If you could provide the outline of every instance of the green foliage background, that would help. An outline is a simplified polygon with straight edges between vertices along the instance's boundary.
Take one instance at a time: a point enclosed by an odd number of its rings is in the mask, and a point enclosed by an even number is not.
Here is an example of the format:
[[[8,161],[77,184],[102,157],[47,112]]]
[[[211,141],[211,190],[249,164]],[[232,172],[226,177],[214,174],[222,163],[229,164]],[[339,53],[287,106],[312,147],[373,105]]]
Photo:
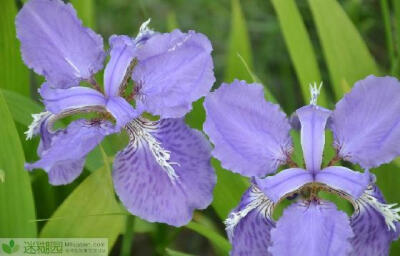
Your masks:
[[[280,103],[288,115],[308,101],[308,83],[324,81],[323,92],[318,102],[324,107],[333,108],[336,101],[349,91],[354,82],[370,74],[400,76],[400,0],[348,0],[344,1],[324,0],[157,0],[71,0],[84,24],[94,29],[106,38],[112,34],[135,35],[140,24],[148,18],[152,18],[151,27],[159,31],[169,31],[177,27],[183,30],[194,29],[207,35],[213,43],[217,87],[224,81],[229,82],[236,78],[259,82],[264,85],[267,100]],[[43,170],[29,173],[24,170],[23,162],[36,160],[37,138],[27,142],[23,133],[31,121],[30,115],[43,109],[36,92],[43,80],[25,67],[21,59],[18,42],[15,36],[14,17],[24,1],[0,0],[1,11],[0,24],[0,169],[4,176],[4,182],[0,182],[0,237],[108,237],[111,255],[227,255],[230,249],[222,224],[228,213],[238,202],[242,193],[249,185],[247,180],[221,168],[217,159],[212,162],[218,176],[218,183],[214,192],[214,202],[207,210],[195,213],[194,220],[186,227],[174,228],[161,224],[149,223],[129,215],[113,194],[110,165],[113,155],[127,143],[126,136],[113,136],[107,139],[89,155],[83,175],[69,186],[51,187]],[[377,174],[379,184],[389,202],[400,202],[400,160],[372,171]],[[205,119],[201,100],[194,104],[194,109],[187,117],[187,123],[200,130]],[[400,246],[397,241],[392,247],[391,255],[400,255]]]

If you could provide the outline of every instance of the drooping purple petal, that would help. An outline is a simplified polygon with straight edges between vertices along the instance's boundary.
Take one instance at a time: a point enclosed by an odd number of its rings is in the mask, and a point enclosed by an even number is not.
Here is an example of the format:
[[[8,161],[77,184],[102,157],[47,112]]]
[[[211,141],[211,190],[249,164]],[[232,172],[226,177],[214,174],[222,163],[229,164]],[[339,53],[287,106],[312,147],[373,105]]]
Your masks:
[[[391,211],[382,212],[383,207],[387,206],[382,194],[378,187],[375,185],[371,185],[366,191],[362,197],[355,202],[357,206],[350,222],[355,235],[351,242],[353,249],[351,256],[356,256],[360,255],[367,256],[388,256],[391,243],[399,237],[400,225],[398,221],[392,224],[397,228],[394,231],[386,222],[384,215],[385,213],[390,221],[390,217]],[[375,207],[377,206],[373,201],[381,203],[380,209]]]
[[[338,102],[332,116],[332,122],[331,126],[334,136],[334,145],[339,151],[339,155],[343,158],[354,163],[360,164],[364,168],[372,168],[391,161],[396,157],[400,155],[400,124],[400,83],[395,77],[382,77],[368,76],[368,77],[355,83],[353,89]]]
[[[127,125],[131,138],[130,144],[115,157],[113,177],[115,190],[125,207],[133,214],[152,222],[162,222],[176,226],[182,226],[191,220],[194,209],[204,209],[212,202],[212,191],[216,181],[215,174],[210,164],[211,148],[204,135],[197,131],[186,126],[182,119],[163,119],[159,124],[146,122],[142,120],[135,120]]]
[[[209,92],[215,80],[213,69],[213,63],[211,55],[212,47],[210,41],[202,34],[191,31],[183,33],[177,29],[172,32],[163,34],[154,34],[138,45],[137,50],[138,65],[134,69],[132,78],[136,82],[139,91],[136,100],[137,106],[154,115],[159,115],[163,118],[174,118],[181,117],[191,110],[191,104],[195,101]]]
[[[49,173],[49,182],[53,185],[60,185],[67,184],[73,181],[82,171],[85,159],[87,154],[100,143],[105,136],[115,131],[111,123],[105,121],[101,121],[93,123],[89,121],[82,119],[73,122],[66,128],[52,132],[48,126],[50,119],[44,119],[40,126],[41,144],[38,149],[38,154],[40,158],[37,162],[25,165],[27,170],[38,169],[40,168]]]
[[[221,161],[223,167],[246,176],[263,176],[267,174],[272,173],[282,164],[286,162],[287,156],[292,151],[292,145],[289,133],[290,127],[288,120],[285,115],[278,106],[265,101],[264,96],[263,87],[258,84],[247,84],[246,82],[236,80],[231,84],[222,84],[220,88],[206,97],[204,105],[207,114],[204,126],[204,130],[209,136],[215,147],[212,154]]]
[[[78,85],[82,79],[88,79],[95,73],[102,68],[105,55],[103,48],[103,42],[102,38],[91,30],[82,26],[82,22],[78,19],[75,11],[71,4],[65,4],[59,0],[31,0],[23,6],[16,19],[17,36],[21,42],[21,51],[25,63],[37,73],[45,76],[48,81],[57,88],[66,88]]]
[[[110,37],[109,41],[111,49],[110,54],[111,57],[105,69],[104,74],[104,78],[105,94],[110,97],[120,96],[120,90],[121,86],[130,76],[129,71],[133,66],[132,62],[134,58],[135,48],[133,40],[127,36],[118,36],[114,35]]]
[[[40,94],[42,97],[47,110],[48,110],[54,114],[58,114],[67,110],[77,109],[87,107],[92,107],[105,108],[105,99],[103,94],[93,89],[87,87],[83,87],[79,86],[66,89],[56,89],[52,88],[48,83],[44,83],[40,89]]]
[[[265,178],[257,178],[256,181],[257,186],[275,203],[276,203],[281,199],[294,192],[306,184],[314,181],[312,173],[303,169],[299,168],[291,168],[282,171],[272,176],[269,176]]]
[[[353,237],[353,233],[350,227],[349,221],[346,214],[337,210],[335,205],[329,202],[322,201],[318,202],[300,202],[293,204],[284,210],[282,217],[277,221],[276,226],[271,232],[271,239],[273,243],[269,250],[274,255],[297,256],[297,255],[318,256],[346,256],[351,252],[352,248],[350,244],[349,239]]]
[[[303,151],[304,159],[306,164],[307,170],[314,172],[321,170],[322,157],[325,141],[325,127],[329,116],[332,113],[328,110],[315,105],[308,105],[297,110],[296,112],[298,117],[301,124],[301,143]]]
[[[230,214],[227,220],[226,219],[228,237],[232,245],[231,256],[260,256],[258,255],[268,256],[272,255],[268,252],[268,248],[271,244],[270,230],[274,227],[275,224],[271,217],[273,204],[255,185],[252,185],[244,194],[238,206]]]
[[[337,166],[331,166],[324,169],[320,172],[316,173],[315,177],[315,181],[325,184],[334,189],[340,190],[345,192],[349,195],[355,200],[359,198],[368,186],[370,182],[370,176],[368,172],[362,173],[351,170],[345,167]]]
[[[142,113],[138,111],[133,108],[124,98],[120,97],[112,97],[107,100],[106,107],[106,109],[111,113],[116,120],[116,123],[118,127],[122,127],[126,125],[129,122],[141,114]]]

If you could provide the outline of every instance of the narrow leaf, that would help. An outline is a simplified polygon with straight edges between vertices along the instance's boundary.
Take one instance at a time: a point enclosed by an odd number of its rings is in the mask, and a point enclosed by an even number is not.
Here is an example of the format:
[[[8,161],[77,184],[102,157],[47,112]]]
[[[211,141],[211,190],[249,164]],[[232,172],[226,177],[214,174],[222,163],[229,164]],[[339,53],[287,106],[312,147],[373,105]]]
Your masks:
[[[189,254],[177,251],[167,248],[166,249],[165,251],[167,256],[194,256],[191,254]]]
[[[253,81],[247,70],[242,68],[241,60],[237,57],[239,53],[242,57],[249,66],[250,70],[253,68],[252,61],[252,57],[250,43],[247,29],[246,24],[241,8],[239,0],[231,0],[231,26],[229,42],[227,57],[227,61],[225,73],[225,82],[232,82],[236,78],[242,79],[248,81]]]
[[[336,99],[340,99],[349,88],[347,85],[351,85],[358,80],[363,78],[368,75],[373,74],[378,74],[378,70],[374,60],[357,30],[340,5],[336,0],[327,0],[323,1],[317,0],[309,0],[309,2],[320,40],[329,71]]]
[[[19,49],[19,42],[16,37],[16,33],[14,21],[17,12],[14,0],[2,0],[1,3],[2,15],[0,15],[0,78],[1,76],[0,84],[0,88],[11,90],[27,96],[29,95],[29,79],[28,70],[23,64]]]
[[[103,237],[109,239],[109,248],[112,247],[116,239],[123,229],[126,216],[124,216],[121,208],[115,198],[112,183],[111,174],[107,163],[104,167],[94,172],[79,185],[59,207],[44,227],[41,233],[41,237]]]
[[[271,0],[277,14],[285,41],[287,47],[299,81],[304,101],[307,102],[309,97],[309,84],[316,82],[319,83],[321,80],[320,72],[318,67],[318,63],[308,34],[300,13],[294,0],[281,1],[279,0]],[[318,100],[320,105],[326,105],[326,90],[323,90]]]
[[[27,97],[19,94],[12,91],[6,90],[1,90],[8,106],[12,116],[15,121],[25,126],[29,126],[32,122],[32,114],[40,113],[44,109],[39,104]]]
[[[192,221],[188,224],[185,227],[194,231],[205,237],[215,246],[222,250],[226,255],[228,255],[231,248],[231,246],[229,242],[223,237],[217,233],[213,230],[198,223]]]
[[[77,12],[78,16],[82,21],[84,25],[91,28],[95,28],[94,11],[94,5],[93,0],[70,0],[71,4],[73,5]]]
[[[35,237],[37,232],[36,225],[37,224],[30,222],[36,218],[33,197],[28,173],[24,168],[24,155],[21,143],[14,123],[3,96],[0,91],[0,114],[1,118],[0,127],[0,169],[3,176],[0,183],[0,200],[2,209],[0,212],[0,237]]]

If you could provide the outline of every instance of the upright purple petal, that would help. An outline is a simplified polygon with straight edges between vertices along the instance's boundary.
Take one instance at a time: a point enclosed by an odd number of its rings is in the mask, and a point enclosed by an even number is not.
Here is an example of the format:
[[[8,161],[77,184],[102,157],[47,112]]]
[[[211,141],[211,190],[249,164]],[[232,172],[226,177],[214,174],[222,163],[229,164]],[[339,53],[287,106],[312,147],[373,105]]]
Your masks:
[[[157,123],[151,123],[140,120],[135,120],[127,125],[131,138],[130,144],[115,157],[113,177],[115,190],[125,207],[133,214],[152,222],[162,222],[176,226],[181,226],[186,224],[191,220],[194,209],[205,209],[212,202],[212,193],[216,180],[215,174],[210,164],[211,148],[204,135],[198,131],[187,127],[182,119],[165,119]]]
[[[314,172],[321,170],[322,159],[322,155],[325,143],[325,127],[329,116],[332,113],[328,110],[315,105],[308,105],[297,110],[296,112],[298,117],[301,124],[301,142],[302,148],[307,170]]]
[[[110,54],[111,57],[105,69],[104,74],[104,78],[105,94],[110,97],[120,96],[120,88],[130,77],[134,63],[133,60],[134,58],[135,48],[133,40],[127,36],[118,36],[114,35],[110,37],[109,41],[111,49]]]
[[[138,86],[139,91],[136,100],[137,106],[154,115],[159,115],[163,118],[174,118],[181,117],[191,110],[191,104],[195,101],[209,92],[215,80],[213,69],[213,63],[211,54],[212,48],[211,44],[207,37],[202,34],[191,31],[183,33],[177,29],[172,32],[163,34],[154,34],[138,45],[137,50],[138,65],[134,68],[134,72],[132,77]]]
[[[362,173],[351,170],[345,167],[337,166],[330,166],[317,173],[315,176],[315,181],[321,183],[325,184],[331,188],[346,192],[346,194],[350,195],[354,200],[358,199],[363,193],[368,186],[370,182],[370,176],[368,172]]]
[[[338,150],[341,157],[351,162],[359,164],[364,168],[372,168],[391,161],[400,154],[400,112],[400,83],[395,77],[381,77],[370,76],[357,82],[351,92],[344,96],[344,98],[338,102],[332,116],[332,123],[331,128],[334,135],[334,145]]]
[[[58,88],[65,88],[78,85],[82,79],[88,79],[95,73],[102,68],[105,55],[103,48],[103,42],[102,38],[91,30],[82,26],[82,22],[78,19],[75,11],[71,4],[65,4],[59,0],[31,0],[23,6],[16,19],[17,36],[21,42],[21,52],[26,65],[33,69],[37,73],[45,76],[50,83]]]
[[[391,206],[386,204],[382,194],[378,187],[372,184],[365,192],[363,196],[356,201],[356,206],[355,211],[351,219],[351,226],[355,235],[351,242],[353,249],[351,256],[356,256],[360,255],[367,256],[388,256],[391,243],[399,237],[400,226],[398,220],[390,224],[386,222],[393,220],[392,216],[396,215],[396,211],[390,210]],[[397,230],[392,230],[394,226]]]
[[[41,168],[49,173],[49,182],[54,185],[61,185],[70,183],[81,173],[85,160],[87,154],[100,143],[105,136],[114,132],[113,124],[104,121],[92,122],[82,119],[72,122],[67,128],[54,132],[50,131],[49,123],[50,119],[44,119],[40,125],[41,144],[37,151],[40,158],[37,162],[30,164],[26,164],[26,168],[29,170]]]
[[[281,199],[291,194],[305,185],[314,181],[312,173],[303,169],[299,168],[291,168],[282,171],[272,176],[269,176],[265,178],[257,178],[256,183],[261,190],[275,203],[276,203]]]
[[[352,248],[349,239],[353,237],[353,233],[350,227],[349,221],[346,214],[337,210],[335,205],[329,202],[321,201],[319,202],[300,202],[293,204],[284,210],[283,216],[277,221],[276,226],[271,232],[271,239],[273,243],[269,250],[274,255],[296,256],[300,255],[315,256],[346,256],[351,252]]]
[[[50,87],[48,83],[44,83],[40,90],[40,94],[42,97],[47,110],[48,110],[54,114],[58,114],[65,111],[87,107],[96,107],[100,109],[105,108],[105,99],[103,94],[93,89],[86,87],[74,87],[66,89],[55,89]]]
[[[141,112],[139,112],[132,107],[124,98],[120,97],[112,97],[107,100],[106,107],[107,111],[109,111],[113,116],[116,120],[116,123],[118,127],[122,127],[126,125],[129,122],[141,114]]]
[[[271,246],[271,241],[270,230],[274,227],[275,223],[272,219],[272,215],[273,203],[253,184],[244,194],[238,207],[233,210],[225,222],[227,229],[228,237],[232,245],[231,256],[272,256],[268,251],[268,247]]]
[[[206,97],[204,104],[207,115],[204,125],[204,130],[209,136],[215,147],[212,154],[221,161],[223,167],[246,176],[263,176],[267,174],[275,172],[278,167],[285,162],[292,149],[291,139],[289,134],[290,126],[285,114],[280,110],[278,105],[265,102],[263,88],[260,84],[247,84],[246,82],[236,80],[231,84],[222,84],[220,88]]]

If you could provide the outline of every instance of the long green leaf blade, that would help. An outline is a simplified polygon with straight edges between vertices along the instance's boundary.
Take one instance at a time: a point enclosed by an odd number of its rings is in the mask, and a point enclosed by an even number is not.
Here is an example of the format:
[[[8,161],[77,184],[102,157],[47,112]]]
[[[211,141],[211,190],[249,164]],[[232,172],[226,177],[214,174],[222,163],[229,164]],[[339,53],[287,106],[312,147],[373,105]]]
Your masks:
[[[229,242],[222,236],[217,233],[211,229],[205,226],[198,223],[192,221],[188,224],[185,227],[190,229],[196,232],[205,237],[209,240],[217,247],[223,251],[226,255],[228,255],[231,248],[231,246]]]
[[[0,200],[1,204],[0,219],[0,237],[35,237],[37,232],[36,229],[36,224],[31,222],[36,218],[33,197],[28,172],[24,170],[24,155],[17,131],[3,96],[0,91],[0,114],[1,118],[0,127],[0,177]]]
[[[271,0],[277,14],[285,41],[287,47],[299,81],[303,97],[303,99],[307,102],[309,95],[309,84],[315,82],[319,83],[321,81],[321,77],[316,57],[308,34],[300,13],[294,0],[288,0],[284,1],[276,0]],[[320,105],[326,105],[326,91],[324,89],[318,99]]]
[[[329,71],[336,99],[340,99],[344,92],[348,91],[351,85],[358,80],[370,74],[378,74],[378,70],[374,60],[368,49],[354,25],[350,20],[340,5],[336,0],[309,0],[309,3],[317,29]]]
[[[108,165],[94,172],[79,185],[59,207],[44,227],[41,233],[41,237],[101,237],[108,238],[108,244],[111,249],[116,239],[123,229],[125,218],[123,211],[116,200],[114,195],[110,171]]]
[[[44,109],[39,104],[27,97],[21,95],[12,91],[6,90],[0,90],[2,92],[11,114],[14,120],[19,123],[25,126],[29,126],[32,122],[32,114],[40,113]]]
[[[1,3],[2,15],[0,15],[0,78],[1,76],[0,84],[0,88],[11,90],[19,93],[23,95],[29,95],[29,80],[28,69],[24,66],[19,49],[19,43],[16,37],[16,33],[14,21],[17,12],[14,0],[2,0]]]
[[[251,70],[253,69],[252,60],[252,55],[251,51],[250,42],[247,29],[245,19],[242,12],[239,0],[231,0],[231,5],[232,9],[231,16],[231,26],[229,43],[227,57],[227,63],[225,73],[225,82],[232,82],[236,78],[242,79],[248,81],[252,81],[252,79],[248,72],[243,68],[240,58],[238,58],[238,53],[242,57],[249,66]]]

